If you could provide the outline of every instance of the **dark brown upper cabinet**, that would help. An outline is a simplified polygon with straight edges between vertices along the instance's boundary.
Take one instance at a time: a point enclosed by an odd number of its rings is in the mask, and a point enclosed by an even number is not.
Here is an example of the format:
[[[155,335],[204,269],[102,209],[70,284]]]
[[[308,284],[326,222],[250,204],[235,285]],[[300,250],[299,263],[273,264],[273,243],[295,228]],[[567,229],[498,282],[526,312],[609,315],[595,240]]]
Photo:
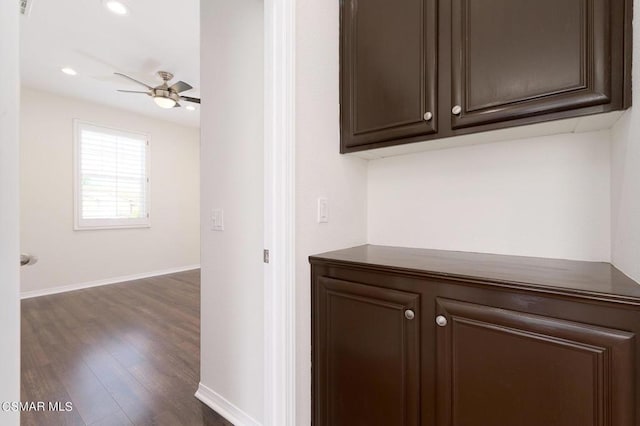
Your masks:
[[[452,0],[452,128],[459,128],[552,112],[611,103],[610,47],[609,0]]]
[[[409,137],[423,136],[436,132],[437,33],[436,0],[344,0],[341,7],[341,139],[345,148],[372,144]]]
[[[631,0],[398,0],[342,0],[341,8],[341,153],[448,137],[521,125],[625,109],[631,104]]]

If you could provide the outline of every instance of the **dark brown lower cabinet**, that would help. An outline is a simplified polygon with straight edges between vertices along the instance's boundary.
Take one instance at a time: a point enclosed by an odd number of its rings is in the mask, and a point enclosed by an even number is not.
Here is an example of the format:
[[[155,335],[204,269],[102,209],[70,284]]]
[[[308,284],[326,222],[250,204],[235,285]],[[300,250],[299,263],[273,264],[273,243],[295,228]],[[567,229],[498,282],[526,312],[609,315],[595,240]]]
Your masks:
[[[312,256],[312,297],[313,425],[318,426],[358,425],[505,426],[640,426],[640,367],[640,343],[636,335],[640,333],[640,286],[609,264],[370,246],[358,247]]]
[[[633,333],[485,306],[437,298],[437,311],[443,325],[437,328],[438,411],[441,415],[438,425],[510,425],[529,426],[552,425],[632,425],[630,414],[633,386],[627,375],[633,370]]]
[[[323,396],[318,407],[318,424],[335,425],[388,426],[401,419],[401,425],[419,425],[419,326],[417,321],[409,320],[419,312],[419,295],[395,290],[368,286],[350,282],[321,277],[318,281],[318,307],[324,320],[319,325],[319,332],[325,342],[315,367],[325,375],[318,392]]]

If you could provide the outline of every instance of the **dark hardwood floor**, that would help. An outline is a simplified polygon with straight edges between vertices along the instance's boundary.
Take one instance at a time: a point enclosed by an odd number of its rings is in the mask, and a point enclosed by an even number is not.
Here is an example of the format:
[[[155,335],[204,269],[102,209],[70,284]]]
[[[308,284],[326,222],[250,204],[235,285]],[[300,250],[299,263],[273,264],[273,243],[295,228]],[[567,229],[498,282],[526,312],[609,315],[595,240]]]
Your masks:
[[[73,410],[68,412],[40,411],[23,412],[21,424],[26,425],[217,425],[232,425],[194,397],[199,380],[200,340],[200,271],[189,271],[181,273],[54,295],[22,300],[22,401],[73,402]]]

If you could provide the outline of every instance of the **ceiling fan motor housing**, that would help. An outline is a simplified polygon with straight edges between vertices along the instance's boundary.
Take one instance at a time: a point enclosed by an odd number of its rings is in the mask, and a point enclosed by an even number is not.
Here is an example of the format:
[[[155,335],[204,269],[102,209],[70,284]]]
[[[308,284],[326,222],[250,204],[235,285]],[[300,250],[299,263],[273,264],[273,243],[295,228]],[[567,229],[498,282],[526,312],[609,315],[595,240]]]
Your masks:
[[[174,91],[167,89],[154,89],[152,91],[153,93],[153,97],[160,97],[169,98],[173,100],[177,103],[180,99],[180,95]]]

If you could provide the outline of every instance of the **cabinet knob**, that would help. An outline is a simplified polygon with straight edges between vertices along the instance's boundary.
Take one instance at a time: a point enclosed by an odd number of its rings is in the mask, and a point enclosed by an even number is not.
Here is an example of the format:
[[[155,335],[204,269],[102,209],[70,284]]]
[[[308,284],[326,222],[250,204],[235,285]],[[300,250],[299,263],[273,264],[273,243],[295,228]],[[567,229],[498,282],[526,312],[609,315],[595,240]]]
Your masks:
[[[406,319],[411,320],[415,318],[415,314],[413,310],[407,309],[409,310],[405,310],[404,314]]]
[[[442,315],[438,315],[435,320],[436,324],[441,327],[443,327],[447,325],[447,321],[446,317]]]
[[[452,113],[455,115],[459,115],[461,113],[462,109],[460,105],[455,105],[452,109]]]
[[[433,114],[430,112],[425,112],[424,116],[423,117],[425,121],[429,121],[433,118]]]

